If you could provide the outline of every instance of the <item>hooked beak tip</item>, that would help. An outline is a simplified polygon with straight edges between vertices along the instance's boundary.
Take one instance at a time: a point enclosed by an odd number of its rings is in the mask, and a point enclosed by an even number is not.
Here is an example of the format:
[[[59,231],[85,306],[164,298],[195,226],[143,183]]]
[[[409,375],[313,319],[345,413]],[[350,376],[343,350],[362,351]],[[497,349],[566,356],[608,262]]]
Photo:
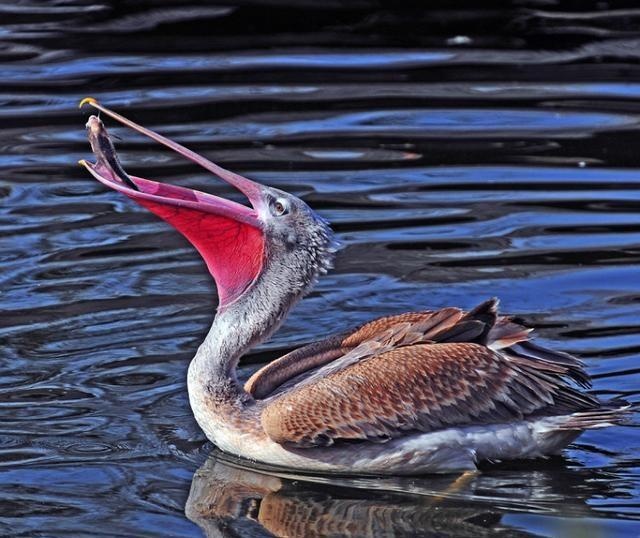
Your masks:
[[[78,106],[78,108],[82,108],[85,104],[89,104],[93,106],[94,106],[98,105],[98,101],[95,98],[91,97],[84,97],[80,102]]]
[[[79,160],[78,161],[78,165],[79,165],[86,168],[88,167],[88,164],[86,160],[85,159],[81,159]]]

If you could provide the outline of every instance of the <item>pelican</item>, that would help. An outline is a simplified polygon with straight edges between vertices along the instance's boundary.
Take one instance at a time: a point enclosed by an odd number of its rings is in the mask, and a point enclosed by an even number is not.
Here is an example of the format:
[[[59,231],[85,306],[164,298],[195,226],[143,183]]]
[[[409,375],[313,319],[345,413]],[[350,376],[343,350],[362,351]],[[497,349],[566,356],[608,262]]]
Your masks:
[[[104,107],[91,97],[81,102],[190,159],[240,191],[248,200],[251,207],[206,193],[125,174],[102,121],[93,114],[86,125],[96,161],[79,161],[100,183],[122,193],[172,225],[199,251],[216,283],[219,302],[214,322],[187,369],[189,399],[195,418],[207,437],[222,450],[256,462],[314,472],[403,475],[474,470],[480,461],[544,457],[559,452],[585,430],[619,424],[628,412],[628,404],[618,401],[602,402],[584,390],[591,384],[582,362],[565,353],[543,348],[531,341],[531,330],[498,313],[498,301],[492,298],[468,311],[451,307],[386,316],[292,351],[258,370],[243,386],[237,380],[236,367],[243,354],[269,337],[281,324],[293,306],[310,290],[319,276],[329,271],[337,248],[330,225],[297,196],[258,183],[223,168],[179,144]]]

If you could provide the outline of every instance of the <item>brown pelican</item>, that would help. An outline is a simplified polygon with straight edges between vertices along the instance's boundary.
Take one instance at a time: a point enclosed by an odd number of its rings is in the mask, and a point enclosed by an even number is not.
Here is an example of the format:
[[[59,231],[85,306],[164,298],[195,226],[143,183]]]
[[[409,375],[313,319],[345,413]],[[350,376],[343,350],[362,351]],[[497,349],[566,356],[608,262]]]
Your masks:
[[[88,98],[82,100],[108,116],[178,152],[241,191],[252,207],[194,190],[127,175],[120,165],[101,119],[91,115],[86,125],[97,162],[80,161],[99,182],[128,196],[176,228],[198,249],[217,285],[219,305],[212,327],[188,368],[189,399],[197,421],[211,441],[224,451],[265,463],[306,470],[352,473],[410,474],[475,469],[478,461],[537,457],[557,453],[584,430],[620,423],[629,408],[622,402],[603,402],[582,390],[590,384],[582,363],[570,355],[540,347],[530,340],[530,330],[497,313],[497,300],[491,299],[469,311],[453,308],[417,311],[381,318],[296,350],[261,368],[241,387],[234,371],[244,352],[269,337],[318,278],[330,268],[336,248],[331,227],[302,200],[286,192],[260,184],[218,166],[181,145],[139,125]]]

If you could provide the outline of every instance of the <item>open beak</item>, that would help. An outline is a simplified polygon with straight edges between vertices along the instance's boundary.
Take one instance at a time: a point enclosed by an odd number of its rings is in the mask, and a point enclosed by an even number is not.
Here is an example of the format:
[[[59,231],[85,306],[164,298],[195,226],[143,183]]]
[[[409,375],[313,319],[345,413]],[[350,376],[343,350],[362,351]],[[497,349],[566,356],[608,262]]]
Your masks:
[[[159,142],[213,173],[242,192],[249,200],[253,208],[196,190],[161,183],[127,174],[122,168],[102,121],[93,115],[87,123],[88,137],[97,160],[94,164],[83,160],[79,161],[96,179],[105,185],[126,195],[172,225],[188,239],[200,253],[216,282],[221,307],[225,307],[237,299],[260,274],[263,264],[265,238],[262,224],[257,213],[262,204],[262,186],[244,177],[224,169],[172,140],[141,126],[101,105],[94,98],[84,98],[79,105],[89,104],[120,123]]]

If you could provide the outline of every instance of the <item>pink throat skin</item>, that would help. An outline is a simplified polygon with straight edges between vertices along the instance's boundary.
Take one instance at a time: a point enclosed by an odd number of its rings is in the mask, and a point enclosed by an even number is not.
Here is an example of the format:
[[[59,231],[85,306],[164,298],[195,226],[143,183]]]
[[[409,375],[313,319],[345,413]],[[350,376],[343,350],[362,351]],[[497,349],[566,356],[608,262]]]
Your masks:
[[[87,122],[89,138],[97,158],[96,164],[80,161],[99,182],[121,192],[164,220],[185,236],[201,255],[217,285],[220,307],[226,307],[246,291],[262,271],[265,243],[262,225],[255,210],[225,199],[195,190],[161,183],[147,179],[127,175],[120,167],[102,121],[92,115]],[[257,200],[260,187],[246,178],[232,174],[233,183],[241,186]],[[182,152],[183,147],[172,142],[171,147]],[[137,130],[149,131],[128,121]],[[197,164],[208,163],[205,159],[199,158]],[[212,165],[219,171],[224,169]]]

